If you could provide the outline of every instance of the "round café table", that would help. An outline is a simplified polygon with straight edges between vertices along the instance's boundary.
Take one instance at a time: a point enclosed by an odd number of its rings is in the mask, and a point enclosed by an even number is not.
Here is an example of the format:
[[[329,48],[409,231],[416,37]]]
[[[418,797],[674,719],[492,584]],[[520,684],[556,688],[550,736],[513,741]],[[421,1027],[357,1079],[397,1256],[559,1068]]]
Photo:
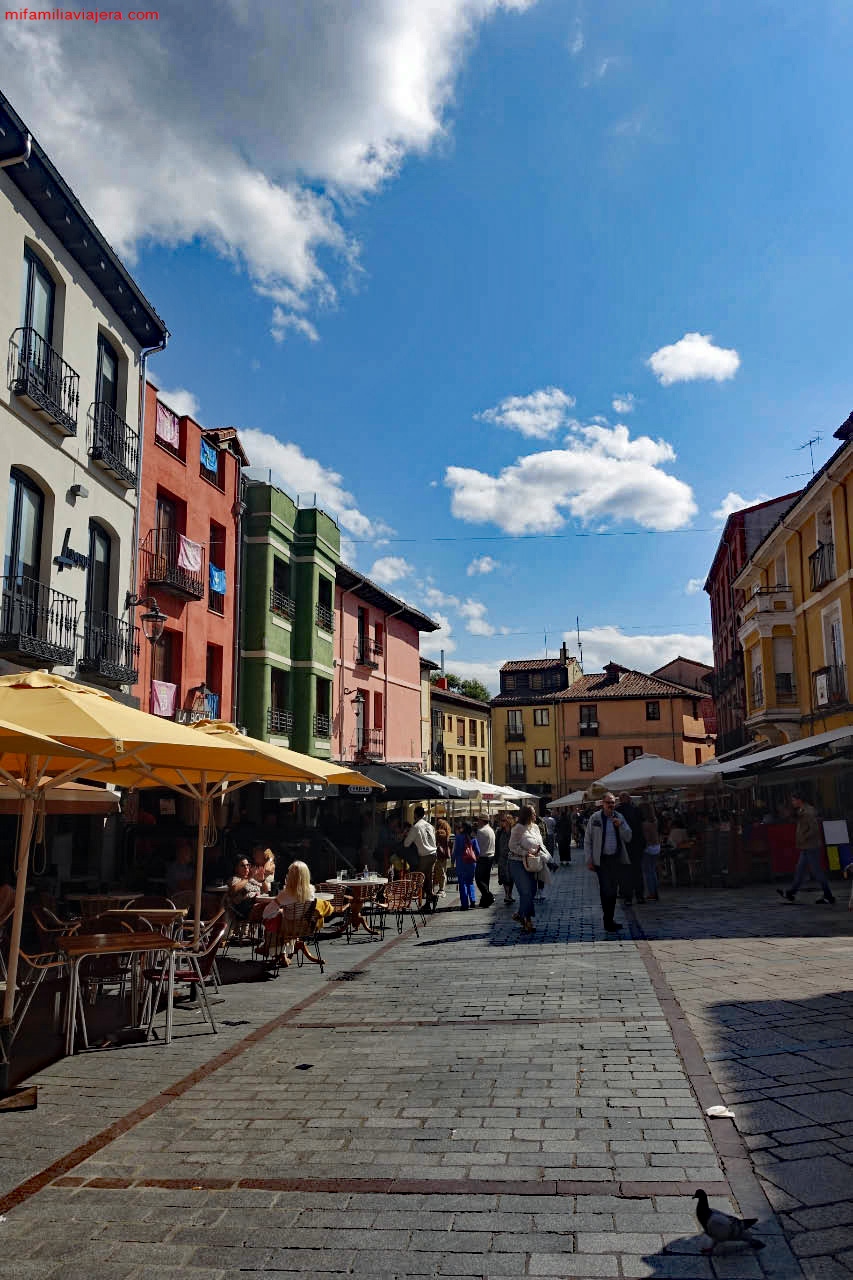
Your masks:
[[[374,936],[379,936],[380,930],[374,928],[368,923],[363,914],[363,906],[368,895],[378,888],[388,884],[388,878],[372,874],[367,878],[360,877],[342,880],[334,878],[323,882],[327,887],[337,886],[344,890],[352,899],[350,911],[350,928],[353,933],[361,927],[366,932]]]

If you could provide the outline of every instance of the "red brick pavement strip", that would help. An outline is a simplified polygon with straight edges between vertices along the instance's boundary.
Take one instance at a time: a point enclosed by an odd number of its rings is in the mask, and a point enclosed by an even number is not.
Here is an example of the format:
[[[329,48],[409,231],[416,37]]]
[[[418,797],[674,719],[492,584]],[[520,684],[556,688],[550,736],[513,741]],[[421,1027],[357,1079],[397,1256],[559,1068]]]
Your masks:
[[[755,1216],[762,1220],[776,1216],[755,1173],[748,1150],[739,1132],[731,1121],[723,1120],[712,1126],[705,1114],[709,1106],[723,1105],[722,1096],[710,1072],[701,1049],[684,1012],[666,978],[649,942],[641,938],[634,938],[635,943],[645,966],[661,1008],[670,1028],[676,1048],[683,1062],[685,1073],[699,1103],[710,1141],[716,1150],[733,1196],[742,1216]]]
[[[21,1204],[52,1183],[67,1187],[72,1185],[64,1175],[187,1092],[200,1082],[236,1059],[254,1045],[264,1040],[328,994],[335,988],[331,985],[316,991],[281,1014],[259,1027],[194,1071],[188,1074],[61,1157],[0,1197],[0,1215]],[[360,971],[411,936],[414,930],[410,929],[376,949],[355,968]]]
[[[627,1014],[621,1015],[589,1016],[562,1016],[527,1018],[523,1017],[444,1019],[415,1019],[397,1018],[351,1021],[298,1021],[291,1024],[294,1029],[329,1030],[365,1030],[386,1029],[390,1026],[420,1028],[433,1026],[440,1027],[460,1027],[470,1030],[483,1026],[529,1025],[534,1026],[550,1025],[609,1024],[623,1025],[627,1022],[643,1025],[654,1022],[665,1022],[665,1016],[642,1016]]]

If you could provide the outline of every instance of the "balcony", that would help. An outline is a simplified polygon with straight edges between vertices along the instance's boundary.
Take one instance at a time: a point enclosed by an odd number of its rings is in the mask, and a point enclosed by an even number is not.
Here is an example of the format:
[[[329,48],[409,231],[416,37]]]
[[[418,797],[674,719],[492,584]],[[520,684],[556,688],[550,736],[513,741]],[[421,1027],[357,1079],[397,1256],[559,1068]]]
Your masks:
[[[186,600],[201,600],[205,593],[205,566],[206,552],[203,546],[184,537],[173,530],[151,529],[140,546],[140,576],[149,589],[158,587]]]
[[[376,670],[379,665],[374,655],[372,646],[366,637],[361,637],[355,641],[354,650],[354,662],[356,666]]]
[[[267,712],[267,730],[271,734],[291,737],[293,730],[293,712],[289,709],[270,706]]]
[[[817,591],[835,579],[835,569],[834,542],[818,543],[816,551],[809,556],[810,585],[812,591]]]
[[[29,664],[33,662],[63,665],[73,664],[75,655],[78,604],[76,600],[32,579],[19,576],[2,577],[2,605],[0,609],[0,655]]]
[[[97,611],[85,614],[83,642],[83,655],[78,664],[80,670],[114,686],[133,685],[138,678],[139,628],[130,624],[127,620]]]
[[[283,592],[273,587],[270,589],[269,604],[269,609],[273,614],[291,621],[294,619],[296,608],[295,601]]]
[[[815,707],[819,708],[848,703],[848,695],[846,677],[846,665],[840,664],[824,667],[812,673],[813,689],[813,699]]]
[[[597,722],[591,722],[589,723],[583,723],[579,724],[578,733],[579,737],[597,737],[599,733],[599,726]]]
[[[313,730],[315,738],[327,739],[331,739],[331,717],[325,714],[315,714],[313,718]]]
[[[506,785],[515,786],[522,786],[526,784],[526,771],[524,766],[507,766],[506,773]]]
[[[332,608],[319,602],[316,606],[316,622],[319,627],[331,633],[334,631],[334,620]]]
[[[786,585],[776,585],[776,586],[760,588],[747,599],[741,611],[742,621],[746,622],[757,614],[772,613],[793,613],[794,604],[792,587]]]
[[[32,327],[16,329],[10,340],[8,358],[8,384],[10,391],[29,403],[32,408],[67,435],[76,435],[79,398],[79,376]]]
[[[525,741],[525,731],[523,727],[512,725],[507,725],[505,731],[505,742],[521,742]]]
[[[794,674],[790,672],[776,672],[775,677],[775,698],[777,706],[794,706],[797,702],[797,692]]]
[[[357,756],[362,759],[384,759],[384,732],[380,729],[369,729],[363,735],[363,740],[360,746],[357,746]]]
[[[138,435],[107,403],[95,402],[89,408],[87,422],[87,443],[89,456],[103,469],[109,472],[127,488],[135,488],[137,484]]]

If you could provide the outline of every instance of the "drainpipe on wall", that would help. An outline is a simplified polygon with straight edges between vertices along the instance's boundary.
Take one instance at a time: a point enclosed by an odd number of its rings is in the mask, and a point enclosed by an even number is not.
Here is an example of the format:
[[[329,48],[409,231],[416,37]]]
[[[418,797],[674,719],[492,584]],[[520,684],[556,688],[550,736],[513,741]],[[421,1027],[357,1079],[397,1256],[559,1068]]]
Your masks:
[[[341,597],[340,655],[340,691],[338,704],[340,725],[339,732],[339,760],[344,761],[344,691],[346,682],[345,677],[344,652],[344,620],[345,616],[344,601],[346,595],[355,593],[364,583],[366,579],[364,577],[348,590],[342,590]]]
[[[388,654],[390,638],[390,632],[387,624],[394,617],[398,616],[406,606],[403,606],[393,613],[385,615],[385,631],[386,641],[384,657],[384,684],[383,707],[383,755],[387,761],[387,747],[388,737],[387,733],[388,719]]]
[[[26,163],[30,158],[32,147],[32,136],[27,132],[25,144],[25,150],[20,154],[0,161],[0,169],[4,169],[20,163]]]
[[[235,454],[236,470],[234,512],[236,516],[236,535],[233,642],[232,671],[232,722],[236,725],[238,721],[238,711],[240,676],[240,628],[243,615],[242,600],[242,519],[246,509],[246,505],[243,499],[243,487],[242,466]]]
[[[168,330],[162,342],[141,352],[138,415],[138,449],[136,479],[137,502],[134,515],[133,534],[133,542],[130,571],[130,594],[135,595],[137,590],[138,546],[139,540],[142,493],[141,481],[144,445],[144,427],[145,393],[147,373],[147,363],[149,356],[164,351],[170,337]]]

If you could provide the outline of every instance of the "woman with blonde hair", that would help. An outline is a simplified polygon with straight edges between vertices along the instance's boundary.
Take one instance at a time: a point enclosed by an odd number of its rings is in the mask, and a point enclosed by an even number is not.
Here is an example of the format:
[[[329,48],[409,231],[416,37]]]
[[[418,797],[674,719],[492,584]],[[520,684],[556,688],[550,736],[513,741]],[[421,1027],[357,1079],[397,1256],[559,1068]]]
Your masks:
[[[518,820],[510,835],[508,851],[508,864],[512,878],[519,895],[519,910],[513,918],[521,923],[524,933],[534,932],[534,901],[536,890],[536,873],[544,863],[547,853],[533,807],[525,804],[519,812]]]
[[[264,928],[274,935],[279,929],[279,918],[287,905],[313,902],[318,919],[318,927],[322,926],[323,917],[332,912],[331,903],[326,901],[316,901],[316,890],[311,881],[310,869],[305,862],[295,860],[288,869],[283,888],[267,905],[263,913]],[[281,960],[286,967],[292,957],[296,944],[287,942]],[[267,954],[270,948],[269,942],[265,947],[264,953]]]

